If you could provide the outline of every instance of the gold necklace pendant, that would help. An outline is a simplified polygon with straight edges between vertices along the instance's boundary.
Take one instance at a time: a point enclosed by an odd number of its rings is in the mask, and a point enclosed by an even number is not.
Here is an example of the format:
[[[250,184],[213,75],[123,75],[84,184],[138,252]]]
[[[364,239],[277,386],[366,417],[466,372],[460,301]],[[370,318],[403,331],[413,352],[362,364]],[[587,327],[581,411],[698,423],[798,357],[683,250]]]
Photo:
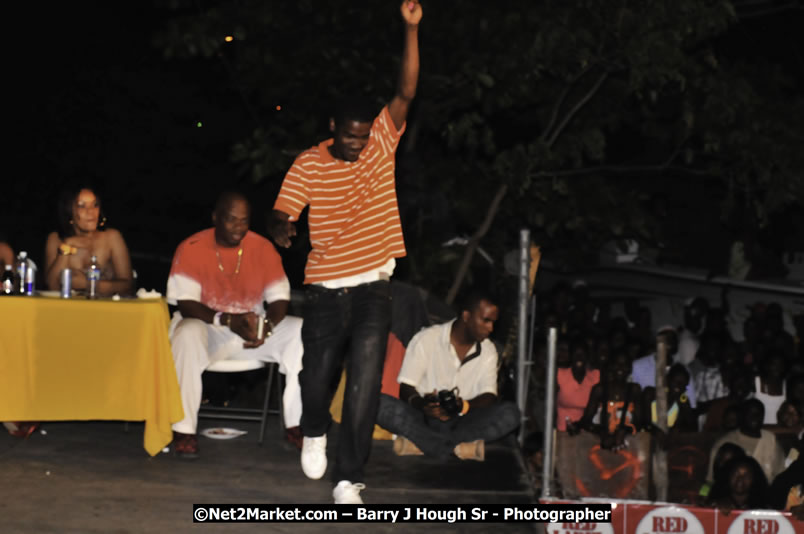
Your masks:
[[[237,255],[238,257],[236,267],[234,272],[230,276],[236,275],[240,274],[239,273],[243,252],[242,246],[238,251]],[[221,257],[217,248],[216,249],[216,254],[218,263],[218,267],[220,271],[224,274],[226,274],[223,267]]]

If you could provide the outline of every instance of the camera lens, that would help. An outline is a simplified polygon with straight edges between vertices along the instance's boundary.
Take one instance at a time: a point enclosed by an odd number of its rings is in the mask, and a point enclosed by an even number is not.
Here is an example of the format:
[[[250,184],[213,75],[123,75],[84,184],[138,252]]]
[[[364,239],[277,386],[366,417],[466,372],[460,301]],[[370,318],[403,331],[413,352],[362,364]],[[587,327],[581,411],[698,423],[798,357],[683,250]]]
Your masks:
[[[450,415],[456,415],[459,411],[456,397],[453,391],[447,390],[443,390],[439,392],[439,401],[442,408]]]

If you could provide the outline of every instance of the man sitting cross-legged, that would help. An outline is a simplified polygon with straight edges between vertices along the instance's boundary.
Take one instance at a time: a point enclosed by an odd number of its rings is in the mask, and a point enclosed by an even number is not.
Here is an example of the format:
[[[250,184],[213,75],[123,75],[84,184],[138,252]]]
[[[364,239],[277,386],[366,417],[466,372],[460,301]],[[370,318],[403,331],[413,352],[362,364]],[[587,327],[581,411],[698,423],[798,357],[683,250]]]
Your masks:
[[[398,378],[400,385],[400,399],[381,394],[377,424],[398,435],[394,448],[397,454],[424,454],[444,460],[454,454],[462,459],[484,460],[484,442],[501,438],[515,429],[519,423],[519,411],[511,402],[497,402],[497,352],[494,345],[488,338],[498,317],[498,308],[491,297],[476,292],[466,299],[459,316],[455,320],[423,329],[412,338],[407,348]],[[449,399],[449,392],[454,393],[454,400]]]
[[[298,377],[302,362],[301,319],[286,315],[291,290],[279,255],[269,240],[249,231],[250,207],[245,197],[236,193],[226,193],[219,198],[212,216],[214,227],[194,234],[182,242],[175,253],[168,282],[167,301],[178,306],[170,326],[170,336],[185,416],[183,420],[173,425],[175,453],[186,458],[198,455],[197,416],[202,396],[202,372],[216,361],[227,359],[252,359],[279,363],[280,371],[287,376],[283,398],[285,423],[288,428],[298,427],[301,416],[301,396]],[[263,339],[258,337],[258,324],[266,302]]]

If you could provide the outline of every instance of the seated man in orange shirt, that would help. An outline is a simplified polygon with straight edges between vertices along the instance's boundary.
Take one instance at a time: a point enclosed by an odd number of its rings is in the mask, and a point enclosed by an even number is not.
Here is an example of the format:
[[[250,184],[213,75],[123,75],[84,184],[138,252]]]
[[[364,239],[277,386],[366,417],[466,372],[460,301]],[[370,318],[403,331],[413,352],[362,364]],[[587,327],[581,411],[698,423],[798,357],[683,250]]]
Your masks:
[[[202,372],[212,364],[222,359],[254,359],[279,363],[281,372],[287,376],[283,395],[285,423],[290,428],[298,426],[301,416],[301,395],[298,380],[302,357],[301,318],[286,316],[290,295],[290,286],[283,269],[280,256],[268,240],[249,230],[250,206],[245,197],[236,193],[226,193],[218,200],[212,218],[215,227],[201,231],[184,240],[175,252],[167,287],[167,301],[179,307],[171,322],[170,335],[185,418],[174,425],[174,450],[177,455],[192,458],[198,455],[197,417],[202,395]],[[264,312],[266,317],[264,331],[267,337],[257,338],[258,322]]]

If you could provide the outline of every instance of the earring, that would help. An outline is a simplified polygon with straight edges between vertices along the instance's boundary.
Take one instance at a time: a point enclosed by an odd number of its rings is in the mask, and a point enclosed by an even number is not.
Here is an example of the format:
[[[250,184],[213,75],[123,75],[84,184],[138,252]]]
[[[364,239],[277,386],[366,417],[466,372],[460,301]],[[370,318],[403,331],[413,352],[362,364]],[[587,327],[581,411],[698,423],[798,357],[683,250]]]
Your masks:
[[[105,225],[106,221],[107,220],[105,216],[104,216],[101,221],[100,220],[99,226],[102,227]]]

